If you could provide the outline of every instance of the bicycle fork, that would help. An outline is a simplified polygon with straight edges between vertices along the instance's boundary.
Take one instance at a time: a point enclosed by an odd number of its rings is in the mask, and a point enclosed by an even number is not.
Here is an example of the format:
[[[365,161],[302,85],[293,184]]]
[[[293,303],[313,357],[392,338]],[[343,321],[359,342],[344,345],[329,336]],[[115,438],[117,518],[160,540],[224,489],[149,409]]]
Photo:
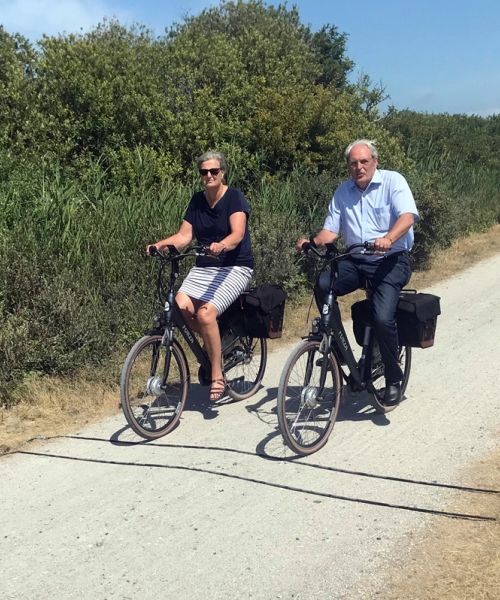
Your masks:
[[[301,393],[301,405],[310,409],[314,409],[320,404],[323,399],[323,393],[325,386],[329,363],[329,352],[331,337],[324,333],[322,339],[318,352],[310,351],[308,354],[304,379],[304,384]],[[315,365],[315,361],[321,361],[319,381],[317,386],[310,385],[312,373]],[[321,358],[318,359],[318,354]]]
[[[150,375],[147,382],[147,394],[157,397],[161,396],[165,391],[169,373],[172,355],[173,339],[173,334],[174,326],[172,322],[173,296],[171,291],[166,298],[164,310],[166,328],[163,334],[162,340],[155,345],[151,362]],[[160,349],[162,346],[166,348],[165,360],[161,377],[157,375],[158,363],[160,359]]]

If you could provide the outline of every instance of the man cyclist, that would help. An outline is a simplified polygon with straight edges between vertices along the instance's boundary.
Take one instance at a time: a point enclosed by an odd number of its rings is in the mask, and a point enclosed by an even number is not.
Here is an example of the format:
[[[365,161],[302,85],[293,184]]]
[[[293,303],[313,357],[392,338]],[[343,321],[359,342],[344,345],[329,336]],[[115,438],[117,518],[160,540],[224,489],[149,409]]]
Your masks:
[[[339,263],[339,276],[334,285],[334,299],[359,289],[362,277],[368,279],[373,286],[373,323],[385,369],[386,384],[383,403],[388,406],[395,406],[402,400],[401,385],[403,373],[398,363],[398,336],[395,316],[400,291],[410,280],[409,252],[414,241],[413,226],[419,218],[413,195],[404,177],[397,172],[378,169],[378,153],[374,140],[358,139],[346,148],[345,154],[351,178],[338,187],[330,203],[328,213],[322,229],[316,236],[298,241],[296,249],[300,252],[305,241],[319,248],[333,242],[341,232],[347,246],[367,241],[373,244],[375,250],[385,254],[368,256],[354,255]],[[315,286],[316,303],[321,311],[329,285],[329,272],[324,272]]]

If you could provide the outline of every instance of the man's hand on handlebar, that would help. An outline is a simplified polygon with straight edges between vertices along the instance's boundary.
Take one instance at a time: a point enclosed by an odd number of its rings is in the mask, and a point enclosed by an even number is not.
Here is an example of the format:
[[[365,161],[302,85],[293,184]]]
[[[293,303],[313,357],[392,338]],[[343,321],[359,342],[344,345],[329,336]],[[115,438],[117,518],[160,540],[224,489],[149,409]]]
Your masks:
[[[310,240],[306,238],[303,238],[299,240],[296,245],[296,249],[297,253],[300,253],[304,251],[303,246],[304,243],[310,244]]]
[[[373,249],[377,252],[385,252],[390,250],[392,246],[392,241],[388,238],[382,237],[384,238],[377,238],[373,243]]]

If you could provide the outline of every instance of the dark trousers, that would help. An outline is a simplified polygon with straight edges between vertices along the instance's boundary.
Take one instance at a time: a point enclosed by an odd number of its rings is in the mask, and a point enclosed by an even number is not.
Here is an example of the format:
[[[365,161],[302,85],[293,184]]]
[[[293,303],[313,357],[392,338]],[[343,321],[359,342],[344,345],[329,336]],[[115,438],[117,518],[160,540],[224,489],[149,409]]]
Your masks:
[[[381,354],[385,367],[385,376],[387,381],[391,383],[402,381],[403,374],[398,362],[398,336],[395,316],[400,291],[410,280],[411,272],[408,253],[402,252],[374,262],[356,258],[349,258],[339,263],[339,275],[335,282],[333,290],[335,301],[337,297],[345,295],[354,291],[360,287],[365,279],[371,282],[373,290],[373,324],[379,344]],[[329,288],[330,271],[325,271],[320,277],[315,286],[314,293],[320,313]]]

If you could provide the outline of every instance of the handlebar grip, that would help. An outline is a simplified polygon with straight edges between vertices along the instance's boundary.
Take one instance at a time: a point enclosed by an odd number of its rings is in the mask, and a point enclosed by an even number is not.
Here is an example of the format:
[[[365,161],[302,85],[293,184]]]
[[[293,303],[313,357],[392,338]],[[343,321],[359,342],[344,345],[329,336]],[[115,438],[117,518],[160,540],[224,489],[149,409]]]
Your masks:
[[[308,251],[313,247],[310,241],[309,241],[302,243],[301,250],[304,253],[310,252]]]
[[[147,254],[152,257],[155,256],[156,256],[160,253],[155,245],[150,245],[148,249],[148,250]]]

